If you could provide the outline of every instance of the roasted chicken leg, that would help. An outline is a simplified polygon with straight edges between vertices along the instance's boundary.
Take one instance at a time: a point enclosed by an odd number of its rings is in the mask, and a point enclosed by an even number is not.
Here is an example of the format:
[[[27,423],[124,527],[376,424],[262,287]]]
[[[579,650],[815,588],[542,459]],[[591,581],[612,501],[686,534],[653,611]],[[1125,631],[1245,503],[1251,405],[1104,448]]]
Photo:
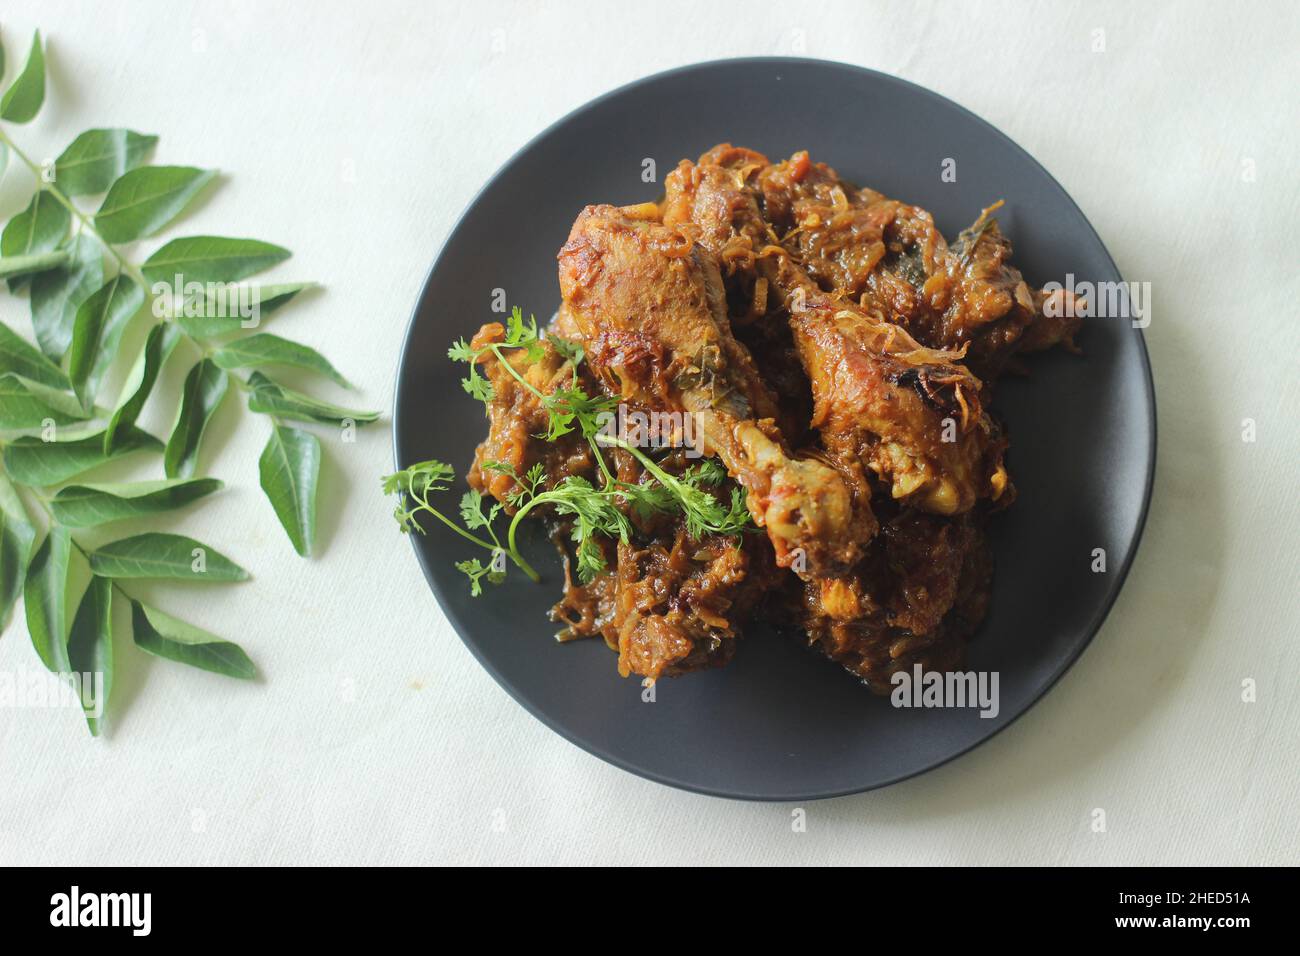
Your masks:
[[[985,381],[997,376],[1017,352],[1037,351],[1062,342],[1069,347],[1081,321],[1068,293],[1047,294],[1030,288],[1009,261],[1012,247],[991,215],[1002,203],[990,207],[949,246],[928,211],[846,183],[828,165],[812,162],[802,150],[786,161],[763,168],[757,177],[766,216],[781,234],[781,246],[794,255],[821,288],[878,307],[887,321],[901,326],[928,347],[953,350],[967,347],[966,362]]]
[[[695,414],[709,453],[715,454],[748,492],[748,506],[757,524],[767,529],[779,565],[808,575],[851,566],[861,555],[861,544],[873,534],[840,474],[821,461],[791,457],[773,421],[776,407],[748,352],[731,334],[721,276],[715,258],[683,232],[657,222],[655,207],[588,206],[579,216],[559,256],[559,278],[566,317],[580,332],[590,367],[616,395],[649,408],[679,410]]]
[[[812,425],[819,430],[823,446],[842,472],[858,466],[870,469],[889,485],[893,497],[940,515],[968,511],[979,498],[999,499],[1009,486],[1002,458],[1006,443],[995,423],[982,411],[979,380],[957,361],[962,353],[925,348],[904,330],[854,302],[824,291],[776,240],[761,211],[759,183],[767,167],[762,155],[724,145],[706,153],[698,165],[685,161],[668,177],[664,222],[683,226],[733,269],[752,270],[769,312],[775,302],[793,331],[798,353],[812,386],[814,405]]]

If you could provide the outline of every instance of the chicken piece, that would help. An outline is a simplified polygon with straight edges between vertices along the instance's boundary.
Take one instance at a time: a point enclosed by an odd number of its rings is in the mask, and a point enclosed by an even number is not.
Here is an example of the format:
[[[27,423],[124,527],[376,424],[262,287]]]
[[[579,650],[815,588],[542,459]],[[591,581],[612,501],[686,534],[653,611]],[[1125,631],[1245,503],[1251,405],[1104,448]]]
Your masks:
[[[840,181],[834,170],[822,163],[812,164],[806,152],[798,152],[789,160],[762,168],[756,183],[764,215],[780,236],[780,242],[823,289],[855,297],[861,292],[869,275],[886,256],[885,229],[892,223],[898,204],[868,189],[859,190]]]
[[[765,212],[782,235],[782,243],[823,289],[854,298],[862,297],[882,309],[886,320],[902,326],[928,347],[954,350],[968,345],[967,364],[983,379],[990,380],[1000,374],[1015,353],[1041,350],[1062,342],[1069,348],[1080,323],[1077,309],[1069,307],[1069,293],[1056,293],[1063,300],[1046,309],[1047,295],[1030,289],[1010,262],[1011,247],[991,215],[1002,203],[985,210],[975,224],[963,232],[949,247],[927,211],[843,182],[831,167],[810,161],[807,152],[798,152],[789,160],[762,169],[759,178]]]
[[[618,670],[623,677],[635,674],[654,684],[657,679],[725,665],[732,659],[744,626],[777,574],[769,549],[757,537],[741,541],[713,534],[698,540],[687,535],[680,521],[674,521],[632,542],[618,544],[614,568],[582,587],[566,575],[565,595],[552,611],[552,618],[565,623],[561,641],[598,635],[618,654]]]
[[[812,426],[819,430],[823,447],[842,474],[867,467],[890,486],[892,496],[941,515],[968,511],[979,498],[1001,499],[1009,484],[1002,459],[1006,444],[996,423],[981,409],[979,380],[957,362],[961,354],[924,348],[904,330],[852,302],[823,291],[774,238],[760,211],[758,183],[766,170],[758,153],[722,145],[705,154],[700,165],[684,162],[668,177],[664,222],[685,227],[736,272],[752,271],[764,285],[770,319],[774,304],[793,330],[794,342],[811,385],[814,403]]]
[[[639,531],[635,543],[600,542],[611,568],[584,586],[574,582],[570,566],[570,521],[543,511],[565,563],[565,593],[551,617],[566,624],[560,640],[600,635],[619,655],[619,671],[653,680],[726,664],[733,655],[744,617],[751,613],[775,571],[770,553],[755,535],[741,541],[717,534],[695,539],[686,534],[680,515],[628,515]],[[518,490],[514,476],[541,462],[549,486],[573,475],[594,479],[596,470],[589,443],[576,431],[547,442],[548,412],[536,394],[517,380],[496,357],[482,358],[482,372],[494,388],[487,406],[489,433],[477,449],[468,480],[471,487],[502,502],[507,513],[515,512],[509,496]],[[508,352],[504,361],[543,395],[573,384],[573,367],[544,339],[539,357],[531,360],[524,349]],[[609,452],[619,480],[635,485],[644,474],[633,457],[619,449]],[[472,340],[474,350],[505,339],[505,331],[499,323],[489,323]],[[660,463],[670,473],[680,474],[693,463],[679,452]],[[578,330],[561,314],[550,328],[556,335],[575,337]],[[599,393],[599,385],[580,367],[581,383],[590,395]],[[487,461],[509,464],[512,474],[485,467]]]
[[[467,479],[471,487],[500,501],[508,513],[514,513],[508,498],[519,488],[511,474],[485,469],[485,463],[495,462],[510,466],[514,474],[523,475],[539,461],[552,479],[576,474],[590,478],[595,468],[589,445],[576,431],[552,441],[545,440],[550,415],[535,393],[525,387],[493,356],[481,358],[483,373],[493,387],[493,397],[486,407],[489,424],[488,435],[478,446]],[[548,394],[572,384],[573,367],[547,342],[543,340],[541,358],[531,362],[525,350],[514,350],[506,355],[515,371],[541,393]],[[471,347],[476,350],[505,339],[505,329],[499,322],[486,323],[473,338]]]
[[[1000,499],[1009,485],[1003,458],[1007,444],[996,421],[982,411],[979,380],[956,362],[954,354],[924,348],[899,327],[879,321],[853,304],[820,291],[788,257],[778,256],[762,262],[770,283],[783,300],[803,364],[811,382],[814,399],[813,427],[818,428],[824,448],[836,460],[860,462],[889,484],[892,496],[934,513],[948,515],[967,511],[981,498]]]
[[[992,557],[981,527],[982,516],[973,512],[950,519],[905,509],[883,522],[866,558],[849,577],[800,583],[802,601],[794,622],[804,634],[810,647],[844,667],[878,693],[889,693],[891,675],[920,664],[924,670],[949,670],[961,665],[966,643],[986,615],[992,579]]]
[[[813,411],[811,387],[801,361],[788,323],[764,319],[741,324],[732,319],[733,331],[737,338],[750,352],[762,379],[772,390],[778,405],[778,425],[781,434],[790,447],[798,449],[811,442],[815,443],[816,435],[810,435],[809,426]]]
[[[774,424],[775,405],[747,350],[733,338],[727,316],[724,290],[716,260],[684,233],[661,224],[646,207],[620,208],[590,205],[580,214],[558,258],[565,317],[579,330],[589,365],[612,392],[646,408],[694,413],[707,452],[720,458],[732,476],[747,489],[747,503],[756,523],[767,530],[779,565],[805,573],[853,566],[874,529],[854,506],[854,494],[836,471],[820,461],[791,458]]]

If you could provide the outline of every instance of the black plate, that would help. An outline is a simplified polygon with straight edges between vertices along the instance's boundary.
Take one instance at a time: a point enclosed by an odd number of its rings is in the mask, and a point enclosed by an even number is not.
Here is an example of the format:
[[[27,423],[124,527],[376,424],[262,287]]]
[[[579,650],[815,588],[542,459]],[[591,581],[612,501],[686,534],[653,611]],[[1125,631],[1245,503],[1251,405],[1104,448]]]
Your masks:
[[[474,600],[454,563],[475,549],[441,527],[413,540],[419,561],[443,609],[472,652],[510,694],[557,733],[617,766],[673,786],[737,799],[804,800],[867,790],[931,769],[989,738],[1021,714],[1061,676],[1095,635],[1123,583],[1143,526],[1153,478],[1156,428],[1152,379],[1142,335],[1126,319],[1090,319],[1080,339],[1085,356],[1054,352],[1033,358],[1031,378],[1001,383],[996,403],[1013,439],[1008,463],[1021,497],[995,524],[996,575],[991,614],[969,648],[968,668],[1000,673],[1000,714],[985,720],[969,709],[894,709],[834,665],[773,634],[752,630],[728,668],[659,682],[654,703],[643,702],[638,681],[617,676],[614,655],[598,640],[556,645],[546,612],[560,591],[560,569],[551,546],[538,534],[526,552],[545,576],[539,587],[518,574]],[[1004,197],[999,220],[1016,245],[1016,261],[1032,284],[1066,280],[1119,281],[1121,275],[1076,204],[1034,159],[991,125],[930,91],[889,76],[842,64],[782,57],[711,62],[663,73],[621,88],[571,113],[528,144],[489,181],[458,222],[429,274],[403,346],[394,411],[395,451],[400,466],[432,456],[454,463],[462,475],[487,427],[480,409],[459,387],[462,370],[446,360],[448,343],[490,319],[493,289],[545,321],[559,304],[555,257],[577,213],[588,203],[625,204],[655,199],[674,164],[727,139],[780,158],[804,148],[847,178],[928,208],[949,237],[976,218],[982,206]],[[941,182],[941,163],[956,159],[957,182]],[[1091,571],[1095,548],[1106,550],[1107,572]],[[656,161],[657,182],[642,181],[645,159]],[[442,496],[453,512],[460,491]]]

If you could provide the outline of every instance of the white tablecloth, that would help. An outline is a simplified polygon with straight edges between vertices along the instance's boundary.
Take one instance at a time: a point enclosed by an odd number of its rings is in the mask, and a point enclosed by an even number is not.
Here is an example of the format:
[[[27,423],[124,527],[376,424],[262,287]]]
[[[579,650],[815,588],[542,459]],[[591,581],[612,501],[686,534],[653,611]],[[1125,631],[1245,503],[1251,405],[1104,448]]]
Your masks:
[[[213,472],[229,489],[185,516],[182,529],[239,559],[256,577],[240,587],[157,591],[167,608],[242,642],[267,678],[239,684],[122,649],[111,734],[93,741],[76,712],[0,709],[0,863],[552,862],[695,863],[1238,863],[1297,861],[1297,403],[1298,111],[1300,24],[1294,3],[827,4],[613,3],[212,3],[7,0],[2,29],[12,76],[37,25],[48,39],[51,84],[38,121],[10,132],[45,158],[90,125],[121,125],[162,135],[155,161],[220,167],[221,187],[186,220],[185,232],[254,236],[291,245],[296,255],[276,275],[325,280],[328,291],[275,317],[275,331],[320,346],[363,391],[357,401],[389,411],[400,340],[426,268],[456,217],[487,177],[530,137],[570,109],[617,85],[674,65],[736,55],[796,53],[872,66],[930,87],[984,116],[1035,155],[1087,212],[1128,279],[1152,283],[1155,315],[1147,332],[1159,402],[1159,471],[1145,539],[1124,592],[1090,650],[1044,701],[989,744],[941,769],[876,793],[808,805],[806,833],[791,830],[791,806],[742,804],[673,791],[610,767],[543,728],[490,679],[447,626],[377,486],[391,462],[388,423],[363,431],[355,445],[327,440],[320,557],[296,558],[256,485],[264,425],[230,403],[217,427]],[[38,666],[20,616],[0,641],[0,669]],[[0,214],[20,210],[31,184],[12,172],[0,187]],[[0,293],[0,317],[25,330],[25,304]],[[166,416],[155,408],[143,424],[164,432]],[[1257,441],[1242,441],[1245,418],[1256,421]],[[1242,701],[1245,679],[1255,681],[1257,700]]]

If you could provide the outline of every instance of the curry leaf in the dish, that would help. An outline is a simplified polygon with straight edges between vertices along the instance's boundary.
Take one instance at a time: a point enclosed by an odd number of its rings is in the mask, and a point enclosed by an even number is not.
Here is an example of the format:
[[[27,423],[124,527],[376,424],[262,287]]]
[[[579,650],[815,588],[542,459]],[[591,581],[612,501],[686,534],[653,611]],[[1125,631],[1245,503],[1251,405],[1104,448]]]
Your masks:
[[[954,255],[959,256],[963,265],[970,262],[976,248],[983,237],[996,227],[998,221],[991,214],[1003,206],[1004,201],[1000,200],[991,206],[982,210],[978,219],[969,227],[963,230],[950,246],[950,250]]]

